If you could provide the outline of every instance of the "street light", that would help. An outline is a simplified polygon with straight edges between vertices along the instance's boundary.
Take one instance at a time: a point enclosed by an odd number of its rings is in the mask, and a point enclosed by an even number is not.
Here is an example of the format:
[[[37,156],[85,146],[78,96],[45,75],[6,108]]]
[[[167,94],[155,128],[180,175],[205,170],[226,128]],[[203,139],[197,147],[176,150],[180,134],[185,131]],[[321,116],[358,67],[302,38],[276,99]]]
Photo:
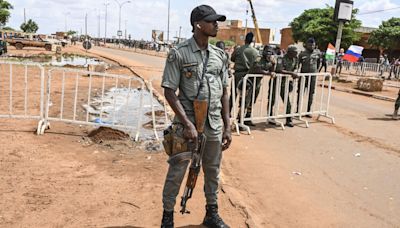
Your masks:
[[[110,5],[109,1],[108,3],[107,1],[105,4],[104,2],[105,8],[105,33],[104,40],[104,44],[106,44],[107,32],[107,11],[108,5]]]
[[[65,16],[65,32],[69,32],[66,30],[68,30],[67,25],[67,16],[72,14],[69,12],[68,12],[64,14]]]
[[[122,35],[121,26],[121,13],[122,7],[124,4],[131,3],[131,1],[127,0],[129,1],[125,1],[121,3],[117,0],[115,0],[119,6],[119,29],[117,33],[117,34],[120,40]]]

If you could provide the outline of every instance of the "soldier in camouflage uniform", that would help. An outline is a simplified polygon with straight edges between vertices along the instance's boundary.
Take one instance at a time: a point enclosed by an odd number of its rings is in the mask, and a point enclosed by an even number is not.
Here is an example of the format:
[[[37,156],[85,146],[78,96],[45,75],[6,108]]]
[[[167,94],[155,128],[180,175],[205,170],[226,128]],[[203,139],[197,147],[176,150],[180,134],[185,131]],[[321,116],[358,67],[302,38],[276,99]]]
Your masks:
[[[295,72],[298,64],[297,53],[297,48],[292,45],[288,47],[288,52],[283,57],[279,57],[277,61],[276,73],[288,74],[292,76],[293,78],[297,78],[297,74]],[[275,102],[276,87],[277,79],[271,78],[269,85],[270,89],[269,93],[271,97],[271,104],[270,115],[273,115],[273,109]],[[293,91],[293,86],[292,81],[289,81],[288,95],[287,100],[286,114],[291,114],[291,105],[289,93]],[[280,96],[283,102],[285,100],[286,82],[287,78],[283,77],[281,82],[280,89]],[[294,127],[291,117],[286,117],[286,126],[290,127]]]
[[[398,113],[400,106],[400,91],[399,89],[398,96],[398,97],[395,103],[395,107],[393,115],[393,119],[396,119],[397,121],[398,117]]]
[[[231,142],[231,132],[229,118],[229,99],[227,91],[227,82],[226,55],[222,50],[208,43],[208,38],[217,36],[218,26],[217,21],[225,21],[227,17],[216,14],[214,9],[206,5],[202,5],[195,8],[191,14],[191,22],[194,34],[192,38],[170,50],[165,67],[161,86],[165,89],[165,97],[176,115],[173,122],[174,127],[181,129],[177,133],[181,132],[182,138],[191,141],[197,140],[198,135],[196,130],[193,103],[194,99],[207,100],[209,105],[204,132],[207,138],[202,163],[202,167],[204,174],[204,189],[206,201],[206,215],[202,224],[208,227],[229,228],[218,214],[217,197],[218,191],[220,167],[222,156],[222,151],[228,148]],[[174,208],[181,184],[185,175],[189,161],[185,159],[177,161],[173,155],[168,159],[169,167],[163,190],[163,206],[164,210],[161,227],[170,228],[174,226],[173,218]],[[175,94],[179,88],[179,96]]]
[[[273,48],[269,46],[265,46],[263,50],[262,56],[257,57],[256,61],[255,62],[249,71],[250,74],[258,74],[271,75],[271,73],[275,71],[275,67],[276,63],[274,56]],[[252,94],[253,86],[251,86],[250,89],[249,94],[246,98],[245,103],[245,107],[247,111],[247,116],[251,116],[252,105]],[[261,77],[257,77],[255,81],[256,85],[255,86],[255,94],[254,101],[256,102],[257,99],[260,91],[262,78]],[[250,81],[253,82],[253,80]]]
[[[235,82],[235,88],[239,89],[239,90],[243,89],[238,85],[242,83],[242,79],[249,73],[249,71],[254,65],[256,61],[259,56],[258,50],[251,46],[252,43],[254,38],[254,34],[250,32],[246,36],[245,41],[245,45],[242,46],[237,49],[233,52],[231,57],[231,61],[235,63],[234,67],[235,73],[234,72]],[[254,124],[249,121],[246,121],[246,125],[254,126]],[[246,98],[249,99],[248,97],[252,95],[249,92]],[[247,113],[246,117],[250,117],[250,113]],[[232,99],[230,103],[231,105],[232,103]]]
[[[306,50],[300,53],[298,57],[299,61],[300,66],[301,64],[300,72],[303,73],[318,73],[318,63],[321,57],[321,53],[320,52],[316,47],[315,39],[311,38],[307,40],[306,46]],[[310,112],[312,107],[313,99],[316,87],[316,77],[306,77],[305,82],[305,88],[308,88],[309,91],[308,101],[307,112]],[[297,105],[299,106],[297,107],[298,111],[302,111],[299,109],[300,99],[299,101],[300,96],[299,95]],[[298,92],[300,95],[300,88],[301,84],[299,81]],[[310,118],[313,116],[309,115],[305,116]],[[310,83],[310,88],[307,87]]]

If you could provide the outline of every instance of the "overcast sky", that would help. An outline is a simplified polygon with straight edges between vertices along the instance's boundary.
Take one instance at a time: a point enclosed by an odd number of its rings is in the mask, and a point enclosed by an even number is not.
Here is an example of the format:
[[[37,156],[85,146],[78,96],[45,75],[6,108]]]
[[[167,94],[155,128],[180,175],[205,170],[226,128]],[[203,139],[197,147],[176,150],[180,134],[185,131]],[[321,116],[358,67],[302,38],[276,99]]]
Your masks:
[[[105,25],[105,6],[106,0],[7,0],[14,6],[8,25],[14,28],[19,28],[24,19],[24,7],[27,19],[32,19],[38,23],[39,27],[38,33],[48,34],[64,30],[66,25],[69,30],[81,31],[85,32],[85,13],[88,13],[88,33],[94,36],[98,35],[98,15],[100,15],[100,24],[101,36],[104,37]],[[131,3],[123,4],[121,29],[125,31],[125,22],[128,33],[135,39],[151,39],[151,29],[167,31],[168,0],[131,0]],[[196,6],[202,4],[209,4],[219,13],[226,15],[228,19],[240,19],[246,21],[246,10],[249,4],[247,0],[171,0],[170,25],[170,38],[175,37],[182,25],[182,37],[191,37],[191,29],[189,20],[191,10]],[[334,5],[335,0],[253,0],[257,18],[261,27],[267,27],[273,29],[279,34],[280,29],[286,27],[292,19],[298,16],[306,9],[323,7],[327,4]],[[364,26],[375,27],[380,25],[382,21],[400,15],[400,0],[355,0],[355,7],[360,9],[360,14],[381,10],[385,11],[357,16],[362,21]],[[118,28],[118,22],[119,8],[117,0],[108,0],[109,4],[108,11],[107,36],[111,37],[116,35]],[[249,14],[249,26],[254,27]],[[121,4],[126,0],[118,0]]]

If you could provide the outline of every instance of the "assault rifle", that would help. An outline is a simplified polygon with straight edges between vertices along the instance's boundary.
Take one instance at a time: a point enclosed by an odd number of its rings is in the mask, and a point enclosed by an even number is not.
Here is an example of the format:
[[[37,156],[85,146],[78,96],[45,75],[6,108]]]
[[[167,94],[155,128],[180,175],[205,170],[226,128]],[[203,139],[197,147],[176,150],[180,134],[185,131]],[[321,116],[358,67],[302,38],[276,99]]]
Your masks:
[[[181,214],[190,213],[186,208],[187,201],[191,198],[193,193],[201,167],[201,164],[206,142],[206,137],[204,133],[204,127],[207,116],[208,104],[206,100],[197,100],[197,99],[193,101],[195,116],[195,121],[196,129],[198,133],[198,138],[194,142],[189,144],[189,148],[191,149],[192,153],[192,157],[184,193],[182,197],[181,204]]]

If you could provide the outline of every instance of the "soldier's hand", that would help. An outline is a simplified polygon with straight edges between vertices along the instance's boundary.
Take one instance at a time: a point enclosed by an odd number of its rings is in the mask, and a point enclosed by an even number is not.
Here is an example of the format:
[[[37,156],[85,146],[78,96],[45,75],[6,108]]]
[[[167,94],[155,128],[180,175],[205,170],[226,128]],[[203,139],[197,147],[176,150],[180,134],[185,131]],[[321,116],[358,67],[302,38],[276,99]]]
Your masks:
[[[196,129],[193,123],[190,122],[190,123],[185,126],[183,133],[183,135],[185,139],[194,141],[197,140],[198,134]]]
[[[227,129],[223,132],[222,143],[222,151],[223,151],[229,148],[232,141],[231,131],[230,127],[229,129]]]

